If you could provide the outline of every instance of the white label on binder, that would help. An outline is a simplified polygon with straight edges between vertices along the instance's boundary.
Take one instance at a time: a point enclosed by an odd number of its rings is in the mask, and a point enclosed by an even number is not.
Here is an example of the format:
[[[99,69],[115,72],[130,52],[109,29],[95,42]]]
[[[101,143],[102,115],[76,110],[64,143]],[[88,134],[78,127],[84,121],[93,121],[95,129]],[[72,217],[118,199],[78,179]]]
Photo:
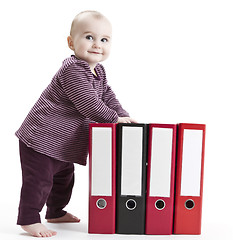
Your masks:
[[[152,143],[151,148],[152,146],[151,159],[150,184],[150,196],[163,197],[170,197],[171,172],[172,154],[172,145],[173,133],[173,129],[169,128],[160,128],[154,127],[152,131]]]
[[[92,130],[92,176],[91,181],[92,179],[91,186],[92,186],[91,191],[91,195],[94,196],[112,196],[112,128],[108,127],[93,127]]]
[[[202,147],[203,131],[201,130],[196,130],[184,129],[183,144],[182,166],[181,185],[181,195],[184,196],[200,196],[200,187],[201,173],[202,151]]]
[[[122,154],[121,189],[121,195],[130,195],[141,196],[142,191],[141,187],[142,183],[142,152],[143,132],[143,128],[141,127],[127,127],[123,126],[122,131]]]

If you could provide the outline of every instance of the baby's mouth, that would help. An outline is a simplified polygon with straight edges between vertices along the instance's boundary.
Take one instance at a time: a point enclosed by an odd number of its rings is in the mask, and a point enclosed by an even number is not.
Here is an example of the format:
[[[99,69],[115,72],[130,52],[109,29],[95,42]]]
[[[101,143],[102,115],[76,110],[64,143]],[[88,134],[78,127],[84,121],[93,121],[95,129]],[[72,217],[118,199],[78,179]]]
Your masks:
[[[102,53],[94,51],[88,51],[89,53],[98,55],[102,54]]]

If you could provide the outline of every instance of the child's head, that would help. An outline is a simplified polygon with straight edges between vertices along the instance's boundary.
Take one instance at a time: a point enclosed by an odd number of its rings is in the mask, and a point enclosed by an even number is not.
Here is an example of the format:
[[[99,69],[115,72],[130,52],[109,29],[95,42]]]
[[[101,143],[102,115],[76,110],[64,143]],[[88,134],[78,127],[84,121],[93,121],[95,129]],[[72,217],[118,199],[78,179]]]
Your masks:
[[[109,56],[111,44],[112,32],[111,25],[107,18],[100,13],[95,11],[86,11],[78,14],[74,19],[71,26],[70,35],[67,39],[69,48],[74,51],[75,55],[79,58],[86,61],[89,65],[92,70],[94,69],[95,65],[99,62],[103,61]]]

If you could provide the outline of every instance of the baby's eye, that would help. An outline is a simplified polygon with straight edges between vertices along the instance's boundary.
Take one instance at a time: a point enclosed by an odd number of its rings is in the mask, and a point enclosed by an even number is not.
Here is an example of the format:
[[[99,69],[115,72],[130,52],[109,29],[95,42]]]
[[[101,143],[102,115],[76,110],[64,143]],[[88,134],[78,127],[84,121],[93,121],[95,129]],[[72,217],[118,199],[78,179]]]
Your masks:
[[[108,42],[108,39],[106,38],[102,38],[101,41],[105,43],[106,42]]]
[[[86,38],[88,40],[93,40],[93,37],[91,35],[87,35]]]

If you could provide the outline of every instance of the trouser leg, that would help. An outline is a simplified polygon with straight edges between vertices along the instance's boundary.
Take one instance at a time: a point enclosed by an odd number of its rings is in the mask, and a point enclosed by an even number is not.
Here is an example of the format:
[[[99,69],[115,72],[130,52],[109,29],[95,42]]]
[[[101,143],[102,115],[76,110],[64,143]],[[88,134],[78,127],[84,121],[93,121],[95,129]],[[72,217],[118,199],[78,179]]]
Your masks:
[[[22,185],[17,224],[22,225],[27,225],[35,223],[40,223],[41,221],[39,214],[43,207],[45,203],[52,188],[53,180],[53,166],[49,157],[45,155],[39,153],[28,147],[20,141],[20,155],[22,171]]]
[[[58,218],[63,216],[67,213],[63,209],[68,203],[71,197],[73,185],[74,185],[74,167],[73,163],[64,163],[63,162],[61,170],[55,174],[53,178],[53,186],[50,193],[46,203],[47,207],[46,219]]]

